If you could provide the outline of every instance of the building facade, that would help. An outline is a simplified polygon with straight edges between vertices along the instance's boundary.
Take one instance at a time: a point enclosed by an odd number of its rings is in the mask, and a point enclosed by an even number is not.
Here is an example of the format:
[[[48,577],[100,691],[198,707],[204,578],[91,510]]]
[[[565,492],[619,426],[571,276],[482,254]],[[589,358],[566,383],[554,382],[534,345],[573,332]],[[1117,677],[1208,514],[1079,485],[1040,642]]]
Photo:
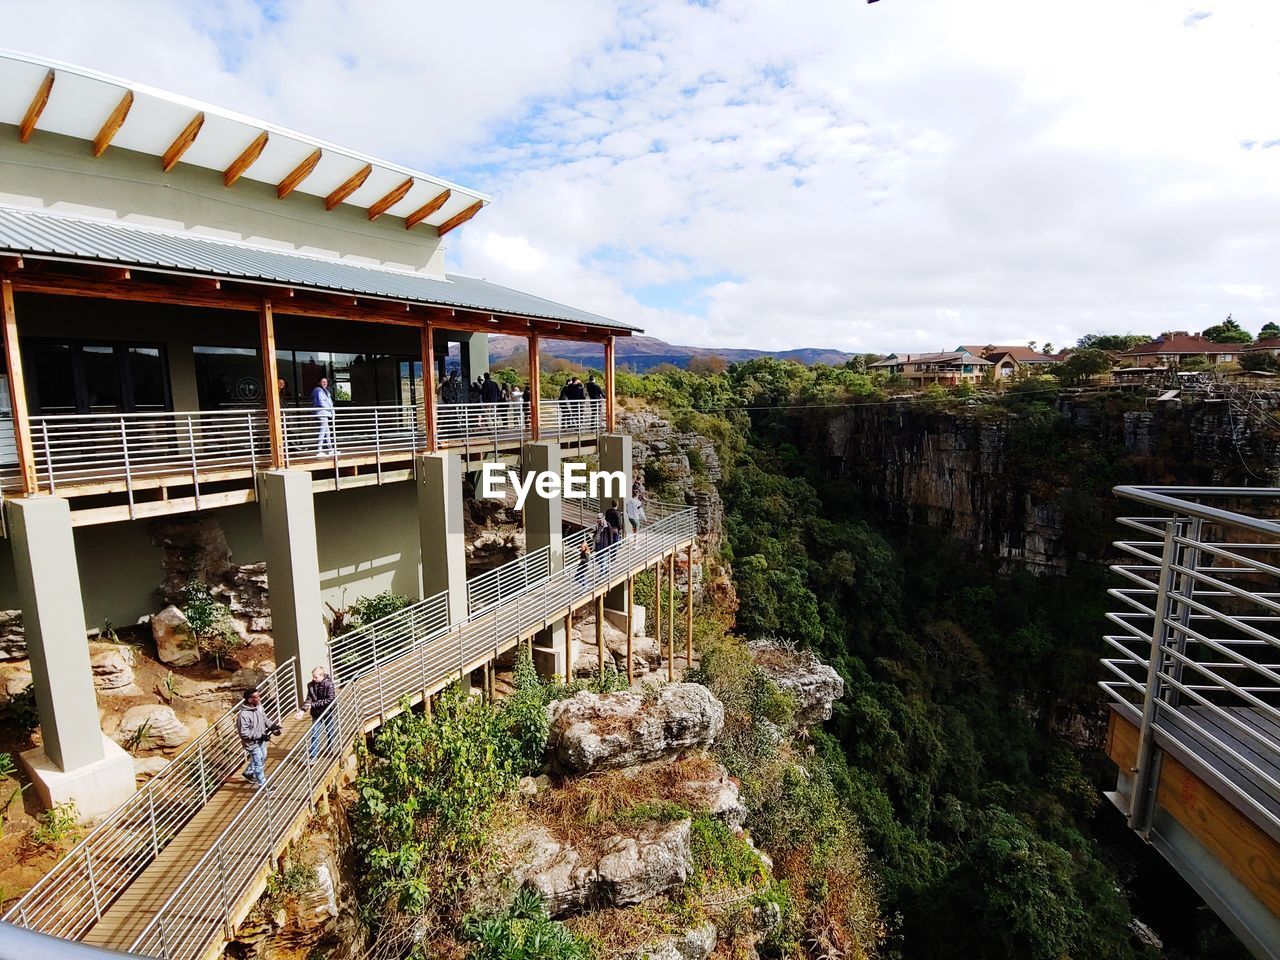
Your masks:
[[[915,354],[893,354],[869,366],[869,370],[879,370],[889,375],[903,378],[914,387],[922,387],[934,384],[945,386],[955,386],[961,383],[976,383],[992,365],[990,361],[972,354],[965,350],[947,352]]]

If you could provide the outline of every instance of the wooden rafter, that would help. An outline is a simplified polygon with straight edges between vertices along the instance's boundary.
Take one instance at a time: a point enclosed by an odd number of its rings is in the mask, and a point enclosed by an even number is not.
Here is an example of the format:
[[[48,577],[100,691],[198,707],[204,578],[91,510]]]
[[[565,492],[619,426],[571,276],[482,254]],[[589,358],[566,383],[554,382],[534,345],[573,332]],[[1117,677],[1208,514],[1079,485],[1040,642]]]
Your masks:
[[[277,186],[277,194],[279,199],[283,199],[296,189],[315,169],[322,156],[322,150],[317,148],[286,176]]]
[[[325,200],[325,210],[331,210],[357,190],[362,185],[372,172],[372,164],[366,164],[329,194]]]
[[[205,114],[201,112],[196,114],[166,150],[162,157],[162,170],[167,173],[174,167],[196,139],[205,121]]]
[[[411,229],[441,208],[451,198],[451,189],[446,189],[405,218],[405,229]]]
[[[19,126],[19,138],[21,142],[26,143],[34,131],[38,120],[48,102],[55,77],[55,71],[50,69],[39,86]]]
[[[134,101],[134,93],[127,89],[124,95],[107,119],[94,139],[92,147],[93,156],[98,157],[103,154],[116,134],[125,122]]]
[[[368,219],[372,222],[405,197],[415,182],[414,177],[409,177],[386,194],[368,208]]]
[[[442,236],[464,223],[473,217],[482,209],[484,205],[483,201],[478,201],[449,219],[439,226],[437,235]]]
[[[230,187],[243,175],[262,153],[269,139],[267,131],[263,131],[256,137],[224,172],[224,185]]]

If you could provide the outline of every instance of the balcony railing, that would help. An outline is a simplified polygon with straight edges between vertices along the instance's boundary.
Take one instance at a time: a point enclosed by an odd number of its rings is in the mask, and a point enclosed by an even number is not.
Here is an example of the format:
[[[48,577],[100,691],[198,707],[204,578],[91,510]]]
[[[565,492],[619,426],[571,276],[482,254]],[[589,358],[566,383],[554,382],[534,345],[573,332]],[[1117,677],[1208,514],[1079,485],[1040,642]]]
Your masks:
[[[1109,591],[1120,607],[1107,617],[1120,631],[1105,638],[1113,653],[1102,662],[1112,677],[1101,684],[1120,713],[1140,729],[1129,826],[1145,830],[1152,812],[1155,757],[1163,751],[1175,756],[1273,838],[1280,839],[1280,519],[1280,489],[1145,488],[1120,487],[1116,494],[1144,505],[1148,514],[1119,521],[1139,536],[1115,544],[1133,560],[1111,567],[1127,584]]]
[[[191,487],[198,509],[202,486],[250,475],[271,465],[270,440],[265,410],[243,410],[34,416],[30,419],[36,483],[41,491],[57,494],[125,493],[131,508],[138,491],[160,487]],[[417,406],[340,406],[323,411],[312,408],[289,408],[282,411],[283,456],[286,466],[368,466],[381,476],[383,470],[427,449],[423,410]],[[483,452],[486,448],[517,445],[531,436],[529,408],[519,403],[440,405],[437,409],[436,435],[439,447]],[[562,441],[583,440],[605,429],[603,401],[542,401],[542,438]],[[21,490],[12,417],[0,414],[0,491]]]

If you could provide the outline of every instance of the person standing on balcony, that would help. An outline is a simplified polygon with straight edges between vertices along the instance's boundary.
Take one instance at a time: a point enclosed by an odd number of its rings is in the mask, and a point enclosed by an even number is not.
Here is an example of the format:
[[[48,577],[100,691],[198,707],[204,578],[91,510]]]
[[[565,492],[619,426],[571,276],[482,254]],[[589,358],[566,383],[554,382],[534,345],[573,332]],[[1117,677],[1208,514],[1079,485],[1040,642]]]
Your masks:
[[[328,379],[322,376],[311,393],[311,403],[317,417],[318,435],[316,453],[317,457],[328,455],[337,456],[334,439],[334,421],[336,413],[332,397],[328,389]]]
[[[591,401],[590,420],[592,430],[599,429],[603,419],[602,415],[603,407],[594,401],[604,401],[605,393],[603,389],[595,379],[594,373],[588,375],[588,379],[585,388],[585,396]]]
[[[265,762],[268,744],[271,738],[280,732],[280,726],[270,723],[262,706],[260,695],[255,687],[244,691],[241,707],[237,717],[237,731],[248,759],[247,766],[242,774],[245,780],[260,787],[265,785]]]
[[[583,408],[588,395],[582,381],[576,376],[570,378],[565,387],[565,398],[570,401],[570,429],[579,430],[583,424]]]
[[[331,710],[326,717],[325,711],[336,698],[336,688],[333,680],[322,667],[316,666],[311,673],[312,679],[308,684],[306,698],[295,716],[300,719],[309,711],[313,721],[313,725],[309,736],[309,754],[313,759],[318,754],[321,734],[324,738],[326,751],[331,750],[337,739],[337,714]]]
[[[490,373],[486,372],[482,375],[481,384],[481,401],[487,405],[497,405],[501,403],[502,397],[502,389],[500,384],[491,377]],[[486,418],[489,422],[489,428],[496,431],[498,423],[497,412],[489,412]]]

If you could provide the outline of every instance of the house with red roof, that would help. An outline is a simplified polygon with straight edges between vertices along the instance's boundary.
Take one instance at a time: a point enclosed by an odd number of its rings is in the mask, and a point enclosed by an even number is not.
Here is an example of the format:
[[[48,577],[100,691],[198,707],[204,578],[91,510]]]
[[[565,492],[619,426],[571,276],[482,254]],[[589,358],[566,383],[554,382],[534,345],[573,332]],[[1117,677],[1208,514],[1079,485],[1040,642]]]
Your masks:
[[[1152,341],[1121,353],[1118,358],[1123,365],[1134,367],[1176,367],[1195,357],[1205,358],[1211,365],[1235,361],[1247,347],[1241,344],[1217,343],[1198,334],[1189,334],[1183,330],[1164,334]]]

